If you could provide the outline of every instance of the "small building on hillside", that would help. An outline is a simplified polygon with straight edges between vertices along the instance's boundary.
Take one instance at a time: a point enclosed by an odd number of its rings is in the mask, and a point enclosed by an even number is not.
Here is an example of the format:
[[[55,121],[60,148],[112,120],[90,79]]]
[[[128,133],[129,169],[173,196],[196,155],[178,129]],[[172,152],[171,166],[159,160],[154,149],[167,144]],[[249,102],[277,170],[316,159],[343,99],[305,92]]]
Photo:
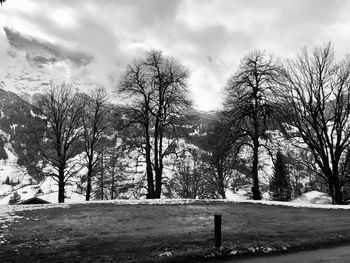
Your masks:
[[[26,204],[47,204],[51,203],[47,201],[42,199],[35,196],[26,200],[24,200],[18,203],[19,205]]]

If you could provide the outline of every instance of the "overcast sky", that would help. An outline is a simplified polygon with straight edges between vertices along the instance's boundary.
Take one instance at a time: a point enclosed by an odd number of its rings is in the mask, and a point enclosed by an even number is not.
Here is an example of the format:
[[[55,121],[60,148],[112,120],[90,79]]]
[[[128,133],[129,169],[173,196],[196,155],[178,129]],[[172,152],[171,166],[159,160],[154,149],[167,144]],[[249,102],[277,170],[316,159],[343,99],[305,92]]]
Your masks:
[[[147,50],[153,48],[162,50],[164,54],[176,57],[179,61],[190,69],[191,76],[188,82],[196,107],[203,110],[212,110],[220,107],[222,100],[222,91],[229,76],[237,70],[241,58],[250,51],[260,49],[283,58],[291,57],[304,46],[319,45],[331,40],[335,47],[338,57],[350,53],[350,1],[343,0],[175,0],[8,0],[0,9],[0,22],[2,26],[7,26],[20,32],[93,55],[101,70],[98,74],[103,78],[112,72],[119,74],[118,70],[125,67],[133,58],[142,55]]]

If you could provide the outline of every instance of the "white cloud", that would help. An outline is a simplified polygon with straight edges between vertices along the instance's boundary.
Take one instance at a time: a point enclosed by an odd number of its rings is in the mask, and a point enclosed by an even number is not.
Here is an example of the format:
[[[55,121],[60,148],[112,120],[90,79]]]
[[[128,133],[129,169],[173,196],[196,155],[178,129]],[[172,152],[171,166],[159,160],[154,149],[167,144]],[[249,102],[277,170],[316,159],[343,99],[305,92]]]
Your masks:
[[[163,50],[164,54],[176,57],[193,72],[189,82],[195,103],[202,109],[212,110],[219,107],[222,100],[221,91],[230,75],[236,71],[242,56],[255,49],[262,49],[281,57],[292,57],[302,46],[313,46],[332,40],[340,57],[349,52],[348,44],[350,39],[350,18],[347,11],[350,6],[350,2],[345,0],[307,0],[303,1],[281,0],[176,0],[103,0],[99,1],[89,0],[52,0],[48,1],[32,0],[19,1],[7,1],[0,9],[0,25],[11,27],[21,32],[38,37],[80,51],[88,52],[95,57],[95,62],[91,67],[96,79],[100,79],[104,83],[108,82],[109,74],[120,74],[133,57],[142,55],[147,49],[154,48]]]
[[[63,8],[65,9],[61,9],[55,10],[48,16],[53,20],[60,26],[66,28],[77,28],[78,24],[77,26],[75,15],[75,11],[71,10],[73,9]]]

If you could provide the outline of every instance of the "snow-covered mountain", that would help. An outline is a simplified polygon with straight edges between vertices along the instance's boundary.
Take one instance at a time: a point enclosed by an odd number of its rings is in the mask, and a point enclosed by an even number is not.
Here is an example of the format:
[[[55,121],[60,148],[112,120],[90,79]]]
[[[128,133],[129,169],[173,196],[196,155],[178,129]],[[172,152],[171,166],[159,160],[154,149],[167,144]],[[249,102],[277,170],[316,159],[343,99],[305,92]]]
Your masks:
[[[100,84],[95,81],[93,73],[89,68],[89,64],[93,62],[93,57],[87,54],[70,51],[69,49],[30,37],[17,32],[5,26],[4,30],[8,44],[8,49],[0,51],[0,80],[1,88],[15,93],[30,102],[32,97],[36,93],[44,93],[51,81],[69,82],[73,84],[74,88],[81,89],[87,89]]]

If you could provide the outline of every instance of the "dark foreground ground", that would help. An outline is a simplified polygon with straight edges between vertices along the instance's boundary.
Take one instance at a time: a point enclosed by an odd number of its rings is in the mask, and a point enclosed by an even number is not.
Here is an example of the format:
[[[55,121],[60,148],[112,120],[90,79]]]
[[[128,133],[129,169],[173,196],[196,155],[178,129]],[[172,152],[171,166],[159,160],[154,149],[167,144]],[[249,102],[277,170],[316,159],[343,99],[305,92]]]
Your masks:
[[[350,245],[347,246],[344,246],[331,248],[327,248],[307,251],[303,251],[292,253],[288,253],[280,255],[270,256],[265,256],[255,257],[244,259],[239,260],[240,263],[296,263],[294,262],[301,263],[350,263]],[[236,263],[236,260],[231,259],[224,262],[226,263]]]
[[[240,257],[258,252],[258,254],[275,253],[279,251],[311,248],[350,243],[350,210],[344,210],[299,208],[241,203],[199,203],[194,204],[170,205],[118,205],[107,203],[74,204],[67,208],[51,208],[43,210],[29,210],[16,213],[20,218],[11,223],[0,223],[0,234],[6,238],[6,244],[0,245],[0,262],[189,262],[213,262],[212,257],[217,255]],[[215,214],[221,214],[223,219],[222,234],[224,248],[220,252],[214,249],[213,218]]]

